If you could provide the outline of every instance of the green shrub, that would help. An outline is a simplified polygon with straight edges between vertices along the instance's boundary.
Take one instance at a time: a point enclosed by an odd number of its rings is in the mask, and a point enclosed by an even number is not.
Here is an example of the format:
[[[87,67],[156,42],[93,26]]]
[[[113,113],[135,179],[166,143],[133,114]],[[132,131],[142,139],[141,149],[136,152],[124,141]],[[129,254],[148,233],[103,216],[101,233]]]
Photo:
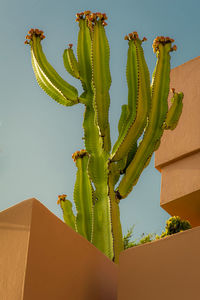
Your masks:
[[[150,242],[154,240],[160,239],[173,234],[186,230],[191,229],[191,225],[189,221],[185,220],[180,220],[182,219],[178,216],[173,216],[166,221],[165,231],[163,231],[161,235],[155,235],[155,233],[150,233],[146,235],[142,234],[140,239],[137,243],[134,239],[134,241],[131,241],[131,239],[133,235],[133,230],[135,226],[134,225],[129,229],[127,234],[124,237],[124,249],[126,249],[143,244]]]

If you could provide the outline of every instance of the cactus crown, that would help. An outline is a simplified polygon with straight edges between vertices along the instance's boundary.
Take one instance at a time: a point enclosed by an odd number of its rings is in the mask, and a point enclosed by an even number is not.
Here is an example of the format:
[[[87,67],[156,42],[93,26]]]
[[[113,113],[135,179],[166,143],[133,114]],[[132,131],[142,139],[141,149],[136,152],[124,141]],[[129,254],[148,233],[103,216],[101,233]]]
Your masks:
[[[132,41],[136,40],[134,41],[139,40],[140,41],[138,34],[136,31],[134,31],[130,33],[124,37],[124,39],[129,41],[134,40]],[[148,40],[146,39],[148,38],[144,37],[143,38],[141,41],[141,42],[146,41]]]
[[[74,152],[72,155],[72,159],[74,160],[74,163],[77,159],[82,158],[87,155],[88,155],[87,151],[84,149],[82,149],[82,150]]]
[[[63,195],[58,195],[57,205],[58,203],[59,205],[61,201],[66,201],[66,199],[67,195],[65,194],[61,194]]]
[[[68,44],[68,48],[64,50],[63,57],[64,66],[69,74],[81,81],[83,93],[78,96],[78,90],[63,79],[49,63],[42,49],[41,42],[45,37],[42,30],[36,29],[31,29],[26,37],[25,43],[30,45],[33,69],[39,85],[48,95],[60,104],[67,106],[71,106],[82,103],[85,107],[83,126],[84,132],[85,149],[76,152],[71,156],[76,163],[77,171],[74,193],[74,198],[77,214],[73,213],[71,200],[66,199],[66,195],[59,195],[58,202],[62,209],[65,222],[87,239],[111,259],[118,262],[120,252],[124,249],[122,230],[120,220],[119,202],[129,194],[137,182],[144,168],[149,164],[154,151],[158,148],[164,130],[173,130],[177,125],[181,114],[183,94],[173,91],[172,103],[169,109],[167,100],[170,82],[170,55],[172,51],[176,50],[176,46],[172,46],[174,40],[168,37],[157,37],[153,43],[153,49],[157,57],[157,61],[151,84],[149,71],[145,60],[142,43],[148,39],[144,37],[141,41],[136,31],[125,36],[125,40],[128,40],[128,48],[126,74],[128,89],[128,99],[127,104],[123,105],[118,126],[119,137],[111,150],[109,118],[111,76],[109,67],[110,51],[105,29],[107,17],[105,13],[87,11],[76,14],[76,20],[79,24],[79,30],[77,48],[77,58],[74,52],[72,43]]]
[[[159,47],[160,45],[165,46],[166,44],[170,44],[174,42],[174,39],[168,38],[170,37],[159,36],[154,39],[152,47],[153,47],[153,50],[156,54],[157,50],[158,52],[160,48]],[[177,46],[175,44],[171,49],[170,47],[170,51],[175,51],[177,50]]]
[[[33,36],[39,37],[41,41],[42,40],[45,38],[44,32],[42,30],[36,29],[31,29],[28,31],[28,35],[26,35],[26,39],[24,43],[27,44],[31,43],[29,42],[33,40]]]
[[[85,19],[86,20],[89,27],[95,26],[93,25],[98,21],[100,21],[103,26],[105,26],[108,24],[104,21],[107,20],[107,17],[105,13],[95,12],[97,13],[91,13],[91,11],[84,11],[86,12],[77,13],[76,16],[77,17],[76,20],[78,23],[81,19]]]

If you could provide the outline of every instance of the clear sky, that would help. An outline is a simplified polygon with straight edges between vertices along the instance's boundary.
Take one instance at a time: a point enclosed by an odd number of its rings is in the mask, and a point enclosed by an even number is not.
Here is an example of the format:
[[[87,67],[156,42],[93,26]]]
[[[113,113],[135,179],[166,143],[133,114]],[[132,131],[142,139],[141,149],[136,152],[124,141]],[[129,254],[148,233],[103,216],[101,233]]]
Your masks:
[[[117,139],[117,128],[121,107],[127,100],[127,88],[125,75],[126,59],[128,45],[124,38],[127,33],[138,31],[140,37],[146,36],[148,41],[143,44],[146,58],[151,75],[154,68],[156,60],[152,50],[153,39],[158,35],[174,37],[178,52],[173,52],[171,62],[172,68],[200,55],[200,19],[199,15],[200,7],[200,0],[142,0],[138,1],[132,0],[115,1],[103,0],[99,1],[93,0],[56,0],[0,0],[0,86],[1,90],[0,105],[0,211],[25,199],[34,197],[39,200],[61,219],[62,217],[60,209],[56,203],[58,194],[67,194],[69,199],[73,200],[73,187],[75,180],[76,169],[71,156],[74,151],[84,148],[82,123],[84,107],[80,105],[65,107],[58,104],[44,93],[37,84],[32,70],[29,46],[24,45],[25,36],[30,28],[39,28],[45,32],[46,38],[43,42],[43,48],[49,61],[63,78],[81,90],[80,86],[64,69],[62,58],[63,51],[69,43],[73,43],[75,50],[77,43],[78,25],[75,21],[75,13],[86,10],[105,12],[108,17],[107,35],[110,43],[110,65],[112,78],[110,116],[112,143]],[[164,227],[169,215],[159,207],[161,174],[154,168],[154,158],[149,167],[145,169],[132,193],[120,203],[121,218],[124,234],[131,225],[135,224],[135,238],[143,233],[155,232],[159,234]]]

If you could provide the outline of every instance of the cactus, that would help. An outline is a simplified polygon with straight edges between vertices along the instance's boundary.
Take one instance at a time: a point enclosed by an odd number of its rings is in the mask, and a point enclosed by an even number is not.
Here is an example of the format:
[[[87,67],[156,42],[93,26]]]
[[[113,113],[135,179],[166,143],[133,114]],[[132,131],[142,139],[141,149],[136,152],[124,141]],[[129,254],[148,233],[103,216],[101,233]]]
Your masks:
[[[132,32],[124,38],[128,41],[128,48],[126,74],[128,87],[128,103],[122,106],[121,115],[118,126],[119,136],[111,151],[109,119],[109,110],[110,100],[109,91],[111,84],[111,78],[109,66],[110,51],[105,29],[107,17],[105,14],[87,11],[77,14],[76,20],[79,24],[79,29],[77,49],[77,59],[74,53],[72,44],[64,51],[63,60],[65,68],[72,76],[81,81],[84,92],[79,96],[77,89],[61,78],[45,57],[42,49],[41,42],[44,38],[43,31],[36,29],[31,29],[26,37],[25,43],[30,45],[33,69],[39,86],[53,99],[64,106],[71,106],[79,103],[85,106],[84,121],[83,121],[85,149],[74,153],[73,158],[78,168],[74,192],[74,200],[77,212],[76,217],[72,210],[72,203],[66,199],[66,195],[59,196],[59,203],[62,209],[65,222],[88,240],[113,261],[118,262],[120,253],[124,248],[120,219],[119,202],[129,194],[138,180],[142,171],[149,163],[153,153],[159,146],[161,137],[165,129],[174,129],[178,122],[182,108],[183,93],[177,93],[173,89],[173,102],[169,110],[167,100],[169,91],[170,73],[170,52],[176,50],[176,46],[172,46],[173,40],[168,37],[158,37],[154,40],[153,47],[157,57],[157,61],[151,84],[148,70],[143,51],[142,44],[147,38],[139,39],[137,32]]]

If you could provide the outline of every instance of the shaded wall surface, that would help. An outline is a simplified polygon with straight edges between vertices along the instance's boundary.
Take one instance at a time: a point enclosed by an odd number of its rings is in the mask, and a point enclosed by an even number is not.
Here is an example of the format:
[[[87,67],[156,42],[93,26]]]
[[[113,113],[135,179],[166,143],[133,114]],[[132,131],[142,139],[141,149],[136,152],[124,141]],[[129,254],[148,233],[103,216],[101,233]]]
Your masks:
[[[173,69],[170,76],[170,86],[174,88],[177,92],[181,91],[184,93],[183,104],[183,110],[178,125],[174,131],[168,130],[164,132],[159,149],[155,153],[155,167],[160,171],[162,176],[161,185],[161,192],[160,201],[161,207],[165,209],[170,215],[178,215],[182,218],[187,219],[191,222],[192,226],[200,226],[200,56],[190,61]],[[170,93],[169,100],[169,105],[172,95]]]
[[[192,229],[146,244],[128,249],[122,252],[120,256],[119,267],[119,275],[118,300],[148,300],[196,300],[200,298],[199,289],[200,251],[200,226]]]
[[[70,228],[54,215],[36,199],[31,199],[22,202],[19,204],[0,213],[0,300],[33,300],[37,299],[60,300],[103,300],[113,300],[117,298],[117,266],[85,239]]]
[[[27,261],[27,256],[29,244],[31,221],[32,201],[29,201],[24,204],[19,204],[4,211],[0,213],[0,300],[14,300],[23,299],[23,292],[26,269]]]

